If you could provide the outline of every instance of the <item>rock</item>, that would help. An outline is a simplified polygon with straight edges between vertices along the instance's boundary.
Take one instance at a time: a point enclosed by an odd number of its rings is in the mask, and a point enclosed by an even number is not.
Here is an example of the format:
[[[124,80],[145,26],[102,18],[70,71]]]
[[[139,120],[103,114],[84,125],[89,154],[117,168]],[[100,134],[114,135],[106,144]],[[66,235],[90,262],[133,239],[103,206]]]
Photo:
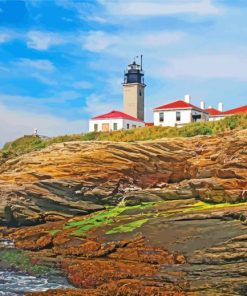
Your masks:
[[[163,139],[145,142],[127,143],[97,142],[72,142],[55,144],[44,149],[19,156],[15,158],[1,161],[0,168],[0,225],[31,225],[75,215],[83,215],[104,209],[104,205],[115,205],[125,198],[131,204],[143,201],[154,201],[178,198],[183,199],[195,197],[205,201],[222,202],[237,202],[247,200],[247,156],[246,152],[247,140],[247,130],[229,132],[219,136],[186,138]]]

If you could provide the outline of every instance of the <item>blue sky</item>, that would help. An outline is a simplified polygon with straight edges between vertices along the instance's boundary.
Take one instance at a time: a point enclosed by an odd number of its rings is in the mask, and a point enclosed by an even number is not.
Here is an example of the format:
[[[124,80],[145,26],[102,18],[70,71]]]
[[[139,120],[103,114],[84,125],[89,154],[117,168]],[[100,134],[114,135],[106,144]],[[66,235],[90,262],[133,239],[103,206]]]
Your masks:
[[[92,116],[116,109],[122,109],[122,91],[123,71],[136,55],[144,54],[144,65],[146,86],[146,121],[152,120],[152,108],[184,96],[188,92],[192,97],[192,102],[197,105],[203,99],[207,105],[217,106],[218,102],[222,101],[226,109],[247,104],[247,1],[243,0],[127,0],[97,0],[93,1],[53,0],[0,1],[0,145],[7,141],[22,135],[32,133],[33,128],[38,128],[41,134],[52,135],[81,132],[87,130],[87,121]]]

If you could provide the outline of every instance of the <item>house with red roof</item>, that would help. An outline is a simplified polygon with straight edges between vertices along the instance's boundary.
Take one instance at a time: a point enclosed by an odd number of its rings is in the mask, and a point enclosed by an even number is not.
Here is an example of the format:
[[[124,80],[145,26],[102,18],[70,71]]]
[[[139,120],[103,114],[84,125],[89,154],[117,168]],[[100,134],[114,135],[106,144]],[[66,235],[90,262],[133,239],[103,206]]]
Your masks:
[[[116,111],[114,110],[110,112],[93,118],[89,121],[89,131],[92,132],[106,132],[120,130],[124,129],[126,130],[134,128],[144,127],[145,125],[144,121],[140,119],[131,116],[127,114],[120,111]]]
[[[125,130],[142,127],[161,126],[175,126],[179,127],[193,122],[214,121],[222,119],[226,116],[247,112],[247,105],[223,112],[223,103],[218,103],[218,109],[211,107],[205,108],[205,103],[202,101],[199,107],[192,104],[190,95],[186,95],[183,100],[177,100],[160,106],[153,109],[153,122],[144,122],[144,111],[145,107],[144,92],[146,85],[144,82],[144,74],[142,64],[142,54],[141,56],[141,63],[139,66],[135,61],[129,65],[124,75],[123,90],[123,98],[124,112],[114,110],[105,114],[91,118],[89,122],[89,131],[92,132],[106,132],[120,130]]]
[[[225,111],[223,111],[223,107],[222,103],[219,103],[219,105],[218,109],[212,108],[211,106],[204,110],[207,111],[209,114],[209,121],[214,121],[222,119],[226,117],[227,116],[231,116],[236,114],[247,113],[247,105],[239,107]]]
[[[211,106],[210,106],[204,110],[209,114],[209,121],[215,121],[223,119],[225,117],[223,111],[223,104],[221,103],[218,104],[218,109],[216,109]]]
[[[184,100],[179,100],[160,106],[153,109],[154,115],[154,126],[182,126],[189,123],[193,122],[204,121],[208,121],[209,115],[207,111],[203,109],[191,104],[191,99],[190,95],[186,95]]]
[[[232,109],[228,110],[224,112],[223,113],[224,116],[229,116],[237,114],[247,113],[247,105],[246,105]]]

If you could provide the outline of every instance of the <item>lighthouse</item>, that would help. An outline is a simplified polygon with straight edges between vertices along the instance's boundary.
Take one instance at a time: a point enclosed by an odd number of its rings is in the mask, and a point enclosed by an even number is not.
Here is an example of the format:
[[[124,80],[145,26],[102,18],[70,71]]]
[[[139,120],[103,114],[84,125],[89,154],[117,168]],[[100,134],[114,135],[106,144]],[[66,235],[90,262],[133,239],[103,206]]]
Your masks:
[[[137,118],[143,121],[144,121],[144,91],[146,84],[145,86],[144,79],[144,73],[142,67],[142,55],[141,57],[141,65],[137,64],[135,60],[134,60],[132,64],[128,65],[128,67],[124,74],[123,93],[123,97],[124,113],[125,113],[135,118]]]

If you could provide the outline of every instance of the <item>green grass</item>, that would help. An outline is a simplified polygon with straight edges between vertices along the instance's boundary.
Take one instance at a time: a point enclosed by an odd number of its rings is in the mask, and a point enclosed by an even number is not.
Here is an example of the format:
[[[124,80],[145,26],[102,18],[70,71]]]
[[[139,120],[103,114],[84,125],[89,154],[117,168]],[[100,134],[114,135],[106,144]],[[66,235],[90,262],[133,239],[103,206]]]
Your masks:
[[[119,215],[125,211],[132,209],[137,209],[142,210],[146,208],[150,207],[154,204],[152,203],[144,203],[139,205],[133,206],[120,206],[112,208],[100,212],[90,216],[89,218],[77,221],[73,221],[67,222],[64,226],[65,229],[70,228],[79,227],[71,233],[72,235],[81,236],[85,237],[87,232],[94,228],[97,228],[103,225],[105,225],[112,224]]]
[[[11,267],[13,267],[22,271],[27,272],[31,274],[40,275],[52,274],[57,273],[56,270],[51,267],[40,264],[34,264],[30,258],[26,255],[24,251],[20,250],[12,249],[8,249],[4,250],[0,250],[0,260],[1,261]]]
[[[133,206],[125,206],[123,205],[115,207],[110,207],[107,209],[88,216],[79,220],[71,220],[64,224],[62,229],[56,229],[50,230],[50,234],[54,236],[61,231],[65,230],[69,230],[70,235],[75,236],[86,237],[88,232],[103,226],[111,226],[114,227],[105,233],[109,235],[112,234],[130,232],[140,227],[151,219],[173,216],[178,214],[193,213],[208,210],[247,205],[247,202],[231,204],[232,203],[223,203],[217,204],[198,201],[185,207],[182,202],[180,209],[177,205],[174,209],[163,210],[159,211],[159,205],[175,202],[173,201],[161,201],[159,202],[148,202]],[[136,221],[127,222],[127,220],[134,220]],[[123,223],[115,227],[114,225],[121,223]]]
[[[60,232],[62,231],[59,229],[53,229],[55,230],[50,230],[49,233],[52,234],[50,235],[54,237],[55,236]]]
[[[214,135],[218,133],[235,129],[247,129],[247,114],[243,114],[241,115],[236,115],[224,118],[226,119],[213,122],[203,122],[188,124],[181,128],[171,127],[164,127],[158,126],[141,128],[121,131],[109,132],[95,132],[82,134],[66,135],[44,140],[38,137],[32,136],[25,136],[7,144],[0,150],[0,162],[10,158],[16,156],[33,151],[42,149],[55,143],[60,143],[72,141],[99,141],[132,142],[157,139],[169,137],[192,137],[198,135]]]
[[[111,225],[117,222],[125,220],[129,217],[133,219],[139,217],[139,219],[126,224],[122,224],[108,231],[106,234],[112,234],[119,233],[130,232],[141,226],[145,223],[151,218],[156,218],[162,216],[166,217],[174,215],[181,213],[191,213],[199,211],[214,209],[218,209],[228,207],[234,207],[242,205],[247,205],[247,202],[234,204],[226,203],[219,204],[209,203],[199,201],[194,204],[188,207],[184,208],[169,210],[157,214],[152,213],[154,206],[159,204],[153,202],[140,204],[135,206],[120,206],[108,209],[92,215],[88,218],[77,221],[73,221],[67,222],[64,226],[65,229],[71,228],[75,228],[71,233],[71,235],[86,237],[88,231],[102,226]],[[142,210],[148,209],[147,213],[143,214]],[[167,203],[167,201],[163,201],[165,202],[160,203]]]
[[[139,220],[135,221],[125,224],[119,226],[112,229],[107,232],[105,233],[109,235],[113,234],[122,233],[131,232],[140,227],[148,221],[148,219],[141,219],[143,220]]]
[[[194,212],[208,210],[213,209],[217,209],[229,207],[234,207],[238,206],[247,205],[247,202],[239,203],[233,203],[235,204],[229,203],[221,203],[217,204],[213,203],[207,203],[200,201],[198,202],[197,202],[191,206],[186,208],[170,210],[161,213],[161,217],[162,216],[166,217],[181,213],[192,213]]]

